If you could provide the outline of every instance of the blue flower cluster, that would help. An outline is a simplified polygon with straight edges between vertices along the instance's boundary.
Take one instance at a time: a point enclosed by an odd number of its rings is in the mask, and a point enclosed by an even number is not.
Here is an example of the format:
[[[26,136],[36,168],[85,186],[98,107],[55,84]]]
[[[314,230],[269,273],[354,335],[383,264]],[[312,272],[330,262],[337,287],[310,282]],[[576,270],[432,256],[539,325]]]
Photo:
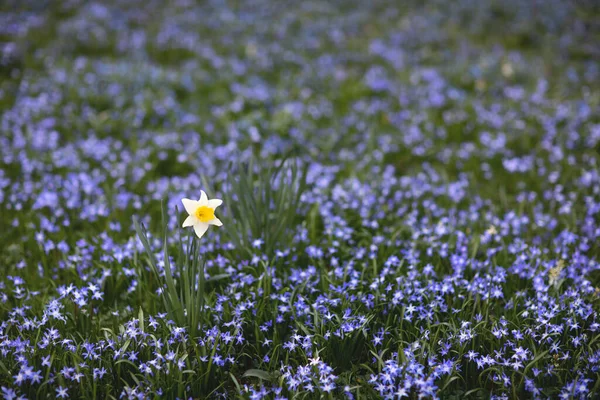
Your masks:
[[[584,2],[458,1],[397,2],[389,0],[329,2],[221,1],[69,0],[44,7],[32,0],[0,8],[0,388],[3,399],[68,398],[237,398],[260,399],[317,398],[400,398],[589,399],[600,395],[600,66],[595,19],[599,11]],[[250,251],[235,246],[224,227],[210,230],[200,241],[207,288],[198,334],[178,325],[163,307],[165,267],[169,264],[177,280],[176,259],[165,259],[160,234],[161,199],[167,204],[167,245],[175,248],[182,234],[181,198],[197,198],[202,188],[217,198],[231,190],[236,174],[230,163],[257,160],[257,169],[269,167],[291,153],[307,169],[306,186],[289,227],[291,241],[279,243],[273,255],[265,250],[264,237],[252,237]],[[154,276],[132,222],[134,215],[146,226],[161,276]],[[218,213],[232,213],[225,202]]]

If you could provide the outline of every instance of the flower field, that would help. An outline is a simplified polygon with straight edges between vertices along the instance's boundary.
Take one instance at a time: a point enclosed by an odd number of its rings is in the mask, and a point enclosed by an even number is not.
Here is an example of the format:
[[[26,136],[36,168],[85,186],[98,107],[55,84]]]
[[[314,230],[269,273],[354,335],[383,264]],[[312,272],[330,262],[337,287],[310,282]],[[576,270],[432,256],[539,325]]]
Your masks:
[[[551,0],[421,1],[116,0],[10,1],[0,3],[0,393],[4,399],[432,399],[600,399],[600,8],[596,2]]]

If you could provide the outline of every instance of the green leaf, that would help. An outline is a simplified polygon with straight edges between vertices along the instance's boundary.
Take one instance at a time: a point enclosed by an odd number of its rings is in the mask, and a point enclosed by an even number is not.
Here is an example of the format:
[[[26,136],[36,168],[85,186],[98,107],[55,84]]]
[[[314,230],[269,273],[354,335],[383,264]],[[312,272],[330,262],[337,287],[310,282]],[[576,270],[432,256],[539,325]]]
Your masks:
[[[229,374],[238,392],[238,394],[242,395],[242,389],[238,381],[235,377],[230,371]]]
[[[229,274],[219,274],[212,276],[205,281],[209,282],[221,280],[227,278],[231,277],[230,276]]]
[[[141,332],[144,333],[144,314],[142,309],[141,307],[139,308],[138,317],[139,323]]]
[[[243,375],[243,377],[254,377],[258,378],[262,380],[270,381],[272,379],[272,375],[268,372],[263,370],[257,369],[248,369]]]
[[[526,374],[528,370],[534,366],[536,362],[537,362],[547,354],[549,353],[549,350],[546,350],[544,351],[538,355],[529,363],[525,367],[523,371],[523,374]]]

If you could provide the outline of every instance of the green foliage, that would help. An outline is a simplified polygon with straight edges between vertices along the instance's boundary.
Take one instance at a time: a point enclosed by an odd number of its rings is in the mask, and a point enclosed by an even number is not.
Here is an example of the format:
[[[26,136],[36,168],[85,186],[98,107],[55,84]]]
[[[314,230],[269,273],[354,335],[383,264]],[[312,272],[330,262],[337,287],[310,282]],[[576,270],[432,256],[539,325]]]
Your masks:
[[[164,307],[170,318],[174,320],[178,326],[188,328],[191,337],[195,337],[202,318],[202,312],[205,300],[205,286],[204,261],[199,260],[199,241],[193,235],[189,236],[188,246],[184,250],[181,235],[179,242],[179,251],[175,266],[176,276],[172,273],[167,237],[167,211],[163,201],[162,214],[162,246],[164,254],[164,281],[158,267],[144,227],[134,217],[134,224],[136,232],[145,249],[152,270],[164,290],[161,295]]]
[[[262,251],[270,257],[279,245],[292,242],[292,238],[300,204],[300,200],[307,187],[306,181],[307,167],[301,166],[299,161],[295,159],[283,159],[276,163],[268,163],[267,167],[257,164],[255,160],[251,160],[247,165],[239,163],[231,173],[234,178],[229,184],[229,188],[223,192],[224,202],[227,212],[222,218],[227,236],[239,249],[243,249],[252,254],[252,241],[259,238],[264,241]],[[207,179],[203,178],[207,187]]]

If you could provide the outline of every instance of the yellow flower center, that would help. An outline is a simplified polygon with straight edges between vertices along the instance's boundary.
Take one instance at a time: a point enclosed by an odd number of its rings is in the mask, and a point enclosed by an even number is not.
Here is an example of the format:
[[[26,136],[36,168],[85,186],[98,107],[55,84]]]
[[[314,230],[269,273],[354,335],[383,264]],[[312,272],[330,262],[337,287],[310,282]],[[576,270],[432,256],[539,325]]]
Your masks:
[[[214,219],[215,217],[214,213],[214,209],[206,206],[201,206],[196,209],[195,214],[196,218],[202,222],[208,222]]]

